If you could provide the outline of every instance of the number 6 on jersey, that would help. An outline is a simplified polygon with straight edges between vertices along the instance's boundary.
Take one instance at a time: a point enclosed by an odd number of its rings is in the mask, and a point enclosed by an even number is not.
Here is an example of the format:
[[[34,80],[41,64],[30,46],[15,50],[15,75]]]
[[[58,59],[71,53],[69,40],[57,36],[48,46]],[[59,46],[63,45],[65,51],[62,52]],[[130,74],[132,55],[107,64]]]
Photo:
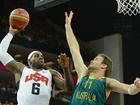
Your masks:
[[[38,83],[33,83],[32,86],[32,94],[37,95],[39,95],[40,91],[40,84]]]

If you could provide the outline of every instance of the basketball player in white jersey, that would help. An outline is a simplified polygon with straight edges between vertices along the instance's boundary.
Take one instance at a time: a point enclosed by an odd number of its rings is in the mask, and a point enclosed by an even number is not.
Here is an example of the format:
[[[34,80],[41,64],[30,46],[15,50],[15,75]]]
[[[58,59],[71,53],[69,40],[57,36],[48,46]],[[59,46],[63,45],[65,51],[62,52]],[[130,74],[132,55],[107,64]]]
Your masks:
[[[20,31],[16,29],[14,29],[10,26],[8,34],[4,37],[0,44],[0,59],[3,64],[11,71],[17,73],[15,72],[20,72],[22,73],[20,81],[19,89],[17,95],[17,97],[18,105],[49,105],[49,103],[51,95],[52,85],[52,81],[54,81],[56,87],[60,89],[64,89],[64,80],[61,75],[57,71],[53,70],[45,70],[43,69],[44,61],[44,57],[41,52],[37,51],[33,51],[33,52],[29,54],[28,59],[28,63],[30,68],[26,67],[23,63],[19,62],[16,61],[7,51],[9,47],[11,41],[16,34],[17,33]],[[69,89],[67,88],[65,87],[65,89]],[[67,72],[69,71],[67,70],[66,70]],[[68,85],[70,85],[69,83]]]

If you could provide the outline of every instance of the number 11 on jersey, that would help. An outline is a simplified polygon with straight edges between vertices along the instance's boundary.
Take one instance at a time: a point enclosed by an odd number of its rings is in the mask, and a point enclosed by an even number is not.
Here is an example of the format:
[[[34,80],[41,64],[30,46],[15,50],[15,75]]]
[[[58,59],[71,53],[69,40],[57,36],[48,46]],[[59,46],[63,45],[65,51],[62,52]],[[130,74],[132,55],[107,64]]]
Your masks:
[[[84,88],[86,88],[90,89],[92,85],[92,81],[86,81],[85,84]]]

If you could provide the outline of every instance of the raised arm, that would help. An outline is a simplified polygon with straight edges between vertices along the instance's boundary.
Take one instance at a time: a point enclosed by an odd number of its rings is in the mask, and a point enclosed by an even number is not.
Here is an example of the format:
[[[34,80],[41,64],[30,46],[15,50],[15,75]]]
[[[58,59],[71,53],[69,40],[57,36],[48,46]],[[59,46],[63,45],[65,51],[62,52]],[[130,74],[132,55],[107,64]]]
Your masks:
[[[73,13],[74,12],[70,11],[69,16],[67,12],[65,12],[65,28],[67,41],[69,46],[70,50],[73,60],[76,71],[78,75],[78,78],[80,78],[85,70],[87,70],[87,69],[86,65],[85,65],[82,57],[80,52],[80,48],[77,40],[73,32],[71,25],[71,21],[73,17]]]
[[[140,91],[140,78],[136,78],[136,79],[133,84],[128,84],[122,83],[115,79],[107,78],[107,85],[110,90],[115,92],[127,94],[133,95],[139,93]]]
[[[13,72],[22,72],[22,71],[25,66],[25,65],[21,63],[14,60],[14,59],[7,51],[9,47],[10,43],[15,35],[21,30],[15,29],[13,29],[12,26],[10,26],[9,31],[7,34],[2,40],[0,44],[0,58],[1,62],[5,65],[7,69]]]
[[[71,91],[73,91],[74,87],[73,80],[72,82],[72,77],[70,73],[69,67],[68,56],[67,58],[66,54],[62,54],[62,52],[58,57],[57,62],[58,60],[59,65],[63,68],[64,74],[64,79],[62,76],[58,71],[51,69],[50,70],[51,74],[52,72],[53,80],[57,89],[62,90],[66,92]]]
[[[57,62],[58,60],[59,65],[63,68],[64,76],[64,85],[65,89],[63,89],[67,92],[72,92],[74,88],[74,85],[71,72],[70,67],[69,61],[69,57],[66,57],[68,56],[64,53],[61,53],[58,57]]]

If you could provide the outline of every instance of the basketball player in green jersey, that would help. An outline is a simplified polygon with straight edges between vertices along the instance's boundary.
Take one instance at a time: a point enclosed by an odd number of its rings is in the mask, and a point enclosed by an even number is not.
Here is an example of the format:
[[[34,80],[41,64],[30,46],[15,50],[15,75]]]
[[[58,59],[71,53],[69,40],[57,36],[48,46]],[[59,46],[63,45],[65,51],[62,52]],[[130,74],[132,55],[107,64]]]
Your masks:
[[[71,21],[73,16],[73,12],[71,10],[69,14],[66,11],[65,16],[65,24],[66,36],[67,40],[70,50],[73,60],[76,71],[78,75],[78,79],[77,86],[76,86],[71,99],[70,105],[104,105],[106,101],[106,100],[110,94],[111,91],[127,94],[133,95],[138,93],[139,91],[140,93],[140,78],[136,78],[132,84],[128,84],[122,83],[117,80],[110,77],[112,66],[112,62],[110,58],[104,54],[99,54],[92,60],[91,61],[88,67],[84,64],[84,62],[80,53],[80,48],[75,36],[71,27]]]

